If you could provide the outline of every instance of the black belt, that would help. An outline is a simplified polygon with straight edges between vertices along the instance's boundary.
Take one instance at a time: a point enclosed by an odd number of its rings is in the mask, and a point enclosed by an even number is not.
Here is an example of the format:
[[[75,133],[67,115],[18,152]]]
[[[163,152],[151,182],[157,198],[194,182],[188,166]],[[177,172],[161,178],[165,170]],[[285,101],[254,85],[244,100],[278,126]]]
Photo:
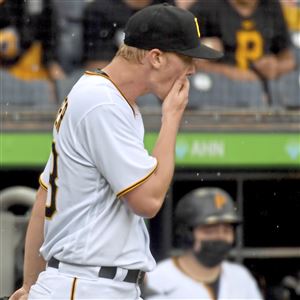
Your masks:
[[[140,270],[128,270],[127,274],[123,280],[125,282],[141,284],[144,278],[145,274],[146,273]],[[117,267],[110,267],[105,266],[101,267],[98,273],[98,277],[103,278],[110,279],[114,279],[117,272]],[[60,261],[59,262],[56,258],[52,257],[48,262],[48,266],[54,268],[58,269]]]

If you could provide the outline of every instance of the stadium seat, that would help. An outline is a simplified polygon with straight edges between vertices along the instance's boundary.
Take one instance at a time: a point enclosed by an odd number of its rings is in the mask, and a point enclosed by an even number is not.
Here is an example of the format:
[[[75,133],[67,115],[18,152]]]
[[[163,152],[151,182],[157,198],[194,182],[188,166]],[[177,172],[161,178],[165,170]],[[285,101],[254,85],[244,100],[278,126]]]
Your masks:
[[[300,68],[300,45],[297,46],[295,44],[292,49],[294,53],[296,60],[298,68]],[[300,44],[300,32],[298,35],[299,43]]]
[[[300,31],[291,31],[290,33],[292,45],[291,49],[292,49],[294,55],[296,60],[298,70],[300,67]]]
[[[140,96],[137,101],[137,103],[139,107],[148,108],[152,108],[156,107],[159,108],[160,106],[161,105],[159,100],[155,95],[151,94],[145,94],[147,95]]]
[[[60,64],[67,73],[72,73],[76,67],[80,66],[83,53],[83,29],[82,18],[84,11],[85,7],[88,5],[89,1],[77,1],[75,6],[69,1],[53,0],[53,6],[56,12],[57,26],[57,53],[58,59]]]
[[[75,72],[74,72],[66,78],[65,79],[57,80],[56,79],[55,85],[56,83],[56,91],[57,95],[58,103],[62,103],[62,102],[69,93],[73,86],[77,81],[84,73],[84,71],[83,70],[79,70]]]
[[[300,108],[300,69],[299,69],[291,73],[286,74],[282,76],[278,79],[270,82],[270,85],[269,83],[272,99],[272,105],[276,107],[295,108]]]
[[[7,106],[11,105],[30,106],[39,106],[48,105],[53,103],[53,98],[50,87],[49,82],[45,80],[32,80],[30,81],[20,80],[16,78],[4,70],[0,70],[1,94],[1,102]]]
[[[199,72],[191,78],[190,97],[188,107],[192,109],[216,107],[225,109],[228,108],[238,107],[243,108],[260,108],[264,106],[263,97],[263,90],[260,82],[248,82],[234,81],[220,74]]]

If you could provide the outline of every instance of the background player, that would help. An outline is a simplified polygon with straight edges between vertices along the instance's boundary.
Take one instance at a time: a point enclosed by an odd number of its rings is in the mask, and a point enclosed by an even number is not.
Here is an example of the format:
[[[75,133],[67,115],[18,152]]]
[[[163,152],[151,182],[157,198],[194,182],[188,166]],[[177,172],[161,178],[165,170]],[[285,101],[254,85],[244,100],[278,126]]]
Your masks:
[[[36,204],[33,209],[34,218],[30,221],[25,250],[25,271],[23,288],[12,295],[13,300],[29,292],[29,299],[85,299],[90,298],[113,299],[138,299],[140,294],[138,285],[144,271],[149,271],[155,267],[155,262],[149,250],[149,236],[142,217],[151,218],[155,216],[162,205],[174,172],[174,153],[176,137],[182,116],[188,100],[189,83],[187,77],[195,72],[195,68],[193,58],[219,58],[221,54],[200,44],[198,23],[193,14],[184,10],[166,4],[146,7],[130,18],[125,29],[125,43],[111,63],[100,72],[87,72],[74,86],[59,111],[53,130],[52,153],[40,181],[45,190],[39,190]],[[136,97],[151,92],[163,100],[161,130],[151,157],[144,148],[143,141],[144,130],[141,115],[135,102]],[[42,236],[45,201],[46,200],[44,240]],[[43,241],[40,251],[40,258],[38,249]]]
[[[176,231],[180,243],[184,251],[182,255],[170,258],[159,263],[155,270],[147,274],[146,280],[145,299],[224,299],[257,300],[262,298],[255,280],[246,268],[238,264],[227,261],[226,259],[232,247],[234,240],[234,230],[236,225],[240,222],[233,205],[233,201],[228,193],[218,188],[200,188],[190,192],[180,199],[175,211],[175,219],[177,224]]]

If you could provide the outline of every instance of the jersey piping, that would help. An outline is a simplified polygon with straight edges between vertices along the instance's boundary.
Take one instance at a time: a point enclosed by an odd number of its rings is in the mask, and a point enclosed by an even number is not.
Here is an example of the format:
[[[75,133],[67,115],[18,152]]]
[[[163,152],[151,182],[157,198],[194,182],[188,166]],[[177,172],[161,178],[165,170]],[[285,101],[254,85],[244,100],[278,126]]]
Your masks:
[[[158,163],[156,163],[155,167],[151,170],[149,174],[148,174],[144,177],[138,181],[134,183],[128,187],[122,190],[118,193],[117,194],[117,198],[119,198],[123,196],[125,194],[137,187],[147,180],[154,172],[157,169]]]
[[[103,72],[104,73],[99,73],[90,71],[86,71],[85,73],[86,75],[97,76],[103,77],[110,81],[119,92],[128,104],[132,110],[135,117],[136,113],[133,107],[122,92],[118,87],[110,78],[107,74]]]
[[[43,182],[41,174],[39,178],[39,183],[42,188],[46,191],[48,190],[48,188],[47,184]]]
[[[77,280],[76,276],[73,280],[72,288],[71,291],[70,300],[74,300],[75,298],[75,292],[76,288]]]

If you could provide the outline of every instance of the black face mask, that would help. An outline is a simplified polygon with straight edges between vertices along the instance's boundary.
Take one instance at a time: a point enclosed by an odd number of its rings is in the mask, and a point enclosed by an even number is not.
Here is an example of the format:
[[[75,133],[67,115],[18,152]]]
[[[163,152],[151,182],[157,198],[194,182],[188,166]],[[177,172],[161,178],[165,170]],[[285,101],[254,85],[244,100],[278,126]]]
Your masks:
[[[205,240],[201,241],[201,246],[200,250],[196,252],[194,251],[194,255],[201,264],[208,268],[210,268],[214,267],[218,265],[225,259],[232,247],[232,244],[222,240]]]

